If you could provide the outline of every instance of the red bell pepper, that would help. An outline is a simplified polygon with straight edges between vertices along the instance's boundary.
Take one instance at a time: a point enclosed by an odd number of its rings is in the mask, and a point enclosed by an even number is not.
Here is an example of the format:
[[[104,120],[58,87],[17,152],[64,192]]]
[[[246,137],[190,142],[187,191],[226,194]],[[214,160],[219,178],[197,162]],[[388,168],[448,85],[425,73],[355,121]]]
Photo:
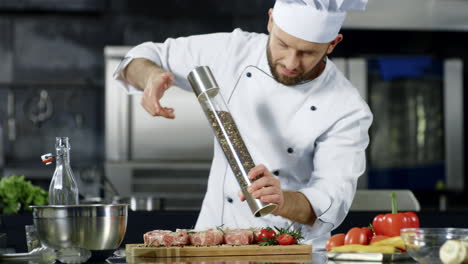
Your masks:
[[[420,226],[420,222],[418,217],[416,213],[412,212],[404,212],[405,215],[410,218],[410,227],[415,228],[419,228]]]
[[[391,193],[392,207],[392,213],[388,214],[380,214],[375,217],[372,223],[373,228],[376,235],[383,235],[391,237],[400,235],[400,230],[403,228],[419,227],[419,219],[415,213],[413,212],[398,213],[397,208],[396,196],[394,192]]]

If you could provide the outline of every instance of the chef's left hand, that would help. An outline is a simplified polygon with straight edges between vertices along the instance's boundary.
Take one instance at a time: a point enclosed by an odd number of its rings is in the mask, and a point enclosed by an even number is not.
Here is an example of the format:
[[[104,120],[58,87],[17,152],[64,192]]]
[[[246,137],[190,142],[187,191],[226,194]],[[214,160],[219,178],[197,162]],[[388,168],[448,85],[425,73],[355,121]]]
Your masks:
[[[278,205],[276,209],[273,213],[280,211],[284,204],[284,197],[283,192],[281,188],[281,184],[279,179],[272,174],[264,165],[260,164],[251,169],[248,174],[249,179],[254,182],[248,187],[248,192],[251,193],[254,198],[257,198],[266,203],[274,203]],[[241,201],[245,201],[245,197],[241,191],[239,191],[239,197]]]

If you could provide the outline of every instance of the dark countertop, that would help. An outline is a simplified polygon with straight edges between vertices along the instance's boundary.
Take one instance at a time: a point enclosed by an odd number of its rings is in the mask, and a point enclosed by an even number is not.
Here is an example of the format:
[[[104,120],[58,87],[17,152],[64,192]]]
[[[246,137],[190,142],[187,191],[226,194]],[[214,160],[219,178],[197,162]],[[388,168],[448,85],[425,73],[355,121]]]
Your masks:
[[[143,240],[143,234],[148,231],[156,229],[168,229],[173,230],[177,228],[185,228],[189,229],[194,227],[198,216],[198,211],[153,211],[149,212],[143,211],[129,211],[128,221],[126,233],[122,245],[133,243],[141,243]],[[28,212],[20,215],[10,216],[0,216],[0,233],[6,233],[8,241],[6,247],[14,248],[18,252],[25,252],[26,248],[25,233],[24,226],[33,224],[32,215]],[[435,211],[423,211],[418,213],[422,227],[451,227],[468,228],[468,210],[442,212],[433,210]],[[333,234],[340,233],[346,233],[351,227],[362,226],[368,226],[376,215],[384,212],[350,212],[343,222],[339,227],[332,231]],[[0,246],[5,247],[5,245]]]
[[[148,231],[158,229],[193,228],[196,222],[198,215],[198,211],[153,211],[149,212],[145,211],[136,211],[136,212],[129,210],[126,233],[122,245],[133,243],[141,243],[143,240],[143,234]],[[19,252],[27,252],[25,233],[25,225],[32,225],[33,221],[31,212],[25,212],[21,214],[9,216],[0,215],[0,233],[5,233],[7,238],[3,237],[5,245],[0,244],[0,248],[12,248]]]
[[[132,263],[159,263],[163,264],[186,263],[195,263],[206,264],[210,263],[217,264],[253,264],[257,263],[261,264],[272,263],[297,263],[320,264],[328,263],[328,259],[324,253],[316,252],[310,255],[298,257],[294,255],[259,256],[236,256],[214,257],[179,258],[145,258],[123,257],[111,257],[103,261],[95,261],[91,260],[85,263],[102,264],[106,263],[109,264]],[[31,264],[40,262],[34,261],[2,261],[2,263]],[[41,264],[50,264],[47,262],[41,262]]]
[[[186,211],[182,212],[168,211],[154,211],[150,212],[140,211],[137,212],[129,211],[128,223],[125,237],[121,245],[123,248],[125,244],[138,243],[142,243],[144,233],[151,230],[160,229],[193,228],[198,216],[198,211]],[[18,252],[26,252],[25,233],[24,226],[33,223],[31,213],[24,213],[24,214],[12,216],[0,216],[0,233],[6,233],[8,240],[5,247],[11,248]],[[448,211],[444,212],[434,211],[423,211],[418,213],[422,227],[451,227],[468,228],[468,211]],[[331,233],[344,233],[352,227],[359,226],[366,226],[371,223],[374,217],[383,212],[350,212],[341,225]],[[127,260],[115,259],[115,261],[125,261],[116,263],[127,263]],[[154,258],[148,261],[154,263]],[[216,262],[228,262],[219,260]],[[253,263],[257,261],[247,261]],[[171,260],[170,262],[179,262]]]
[[[282,255],[244,256],[228,256],[181,258],[180,257],[166,258],[146,258],[124,257],[120,257],[114,256],[102,261],[96,261],[90,260],[85,263],[98,264],[110,264],[133,263],[143,263],[154,264],[158,263],[163,264],[193,264],[197,263],[202,264],[265,264],[269,263],[274,264],[288,264],[293,263],[316,264],[323,264],[327,263],[334,264],[377,264],[382,262],[350,261],[328,259],[325,252],[314,252],[310,255]],[[55,262],[22,261],[2,261],[2,263],[29,264],[39,263],[44,264],[51,264]],[[413,264],[417,263],[409,259],[398,261],[398,264]]]
[[[329,262],[325,254],[316,252],[309,255],[275,255],[253,256],[228,256],[206,257],[184,258],[136,258],[131,256],[126,258],[126,263],[214,263],[218,264],[225,263],[239,264],[270,263],[304,263],[323,264]]]

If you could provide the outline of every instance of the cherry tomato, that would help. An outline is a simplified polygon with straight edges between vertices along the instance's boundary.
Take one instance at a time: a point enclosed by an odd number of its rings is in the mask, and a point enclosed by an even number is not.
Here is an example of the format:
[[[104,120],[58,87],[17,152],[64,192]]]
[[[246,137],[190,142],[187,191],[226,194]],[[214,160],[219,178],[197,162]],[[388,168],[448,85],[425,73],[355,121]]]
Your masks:
[[[329,251],[334,247],[339,246],[345,245],[344,244],[345,234],[343,233],[339,233],[341,234],[336,234],[332,236],[327,240],[326,245],[326,250]]]
[[[351,228],[347,233],[344,240],[344,244],[346,245],[351,244],[355,244],[368,245],[368,237],[365,229],[357,227],[353,227],[355,228]]]
[[[269,228],[264,228],[260,230],[260,231],[256,237],[256,241],[259,242],[264,242],[265,240],[274,238],[276,236],[276,232],[271,228],[267,227]]]
[[[379,241],[383,240],[387,238],[389,238],[389,236],[381,235],[377,235],[373,237],[371,238],[373,239],[371,239],[369,244],[372,244]]]
[[[282,234],[276,237],[276,241],[281,245],[290,245],[295,244],[297,243],[296,239],[292,236],[288,234]]]

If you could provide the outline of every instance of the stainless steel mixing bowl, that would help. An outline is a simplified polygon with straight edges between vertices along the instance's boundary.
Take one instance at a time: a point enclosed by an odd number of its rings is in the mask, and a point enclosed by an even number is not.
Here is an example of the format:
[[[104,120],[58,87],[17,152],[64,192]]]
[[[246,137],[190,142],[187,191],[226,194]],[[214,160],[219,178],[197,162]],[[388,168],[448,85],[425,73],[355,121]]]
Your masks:
[[[92,205],[47,206],[31,206],[33,209],[33,218],[38,234],[40,240],[45,246],[57,249],[75,247],[84,248],[90,250],[115,250],[119,247],[124,237],[126,230],[128,205],[124,204],[113,205],[94,204]]]

